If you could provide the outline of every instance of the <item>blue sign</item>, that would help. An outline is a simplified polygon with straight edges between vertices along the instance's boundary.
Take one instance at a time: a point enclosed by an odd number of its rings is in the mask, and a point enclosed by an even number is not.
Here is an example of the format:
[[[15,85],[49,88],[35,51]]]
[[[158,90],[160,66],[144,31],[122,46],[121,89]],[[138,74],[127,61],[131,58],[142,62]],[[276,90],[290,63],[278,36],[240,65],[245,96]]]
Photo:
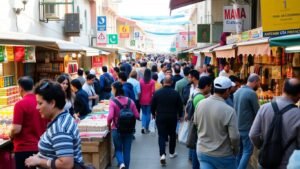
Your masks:
[[[134,32],[134,36],[135,38],[139,38],[140,37],[139,32]]]
[[[106,26],[107,24],[106,23],[107,19],[106,21],[106,16],[98,16],[97,19],[97,31],[106,31]]]

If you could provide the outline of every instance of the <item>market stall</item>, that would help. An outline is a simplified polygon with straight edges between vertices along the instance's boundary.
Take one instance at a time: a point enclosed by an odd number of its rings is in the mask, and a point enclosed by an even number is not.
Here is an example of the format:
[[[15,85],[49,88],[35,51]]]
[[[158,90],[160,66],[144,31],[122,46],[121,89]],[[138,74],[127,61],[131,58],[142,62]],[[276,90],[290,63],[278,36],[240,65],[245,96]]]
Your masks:
[[[112,149],[111,136],[108,130],[107,126],[108,106],[109,102],[110,101],[106,100],[93,107],[92,113],[88,115],[82,120],[80,122],[78,126],[80,131],[80,134],[82,142],[82,152],[85,163],[89,163],[96,167],[96,169],[104,169],[111,164],[112,156]]]

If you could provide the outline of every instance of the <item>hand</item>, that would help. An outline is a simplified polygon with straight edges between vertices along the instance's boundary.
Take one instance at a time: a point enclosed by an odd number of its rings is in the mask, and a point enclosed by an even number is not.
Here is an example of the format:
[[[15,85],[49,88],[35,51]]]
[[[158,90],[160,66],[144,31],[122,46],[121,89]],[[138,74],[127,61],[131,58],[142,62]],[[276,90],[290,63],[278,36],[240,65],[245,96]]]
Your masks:
[[[37,156],[39,155],[34,155],[32,156],[31,156],[25,160],[25,165],[30,168],[31,167],[37,166],[42,163],[41,162],[42,159]]]
[[[185,121],[188,121],[188,115],[189,114],[185,113],[184,118]]]

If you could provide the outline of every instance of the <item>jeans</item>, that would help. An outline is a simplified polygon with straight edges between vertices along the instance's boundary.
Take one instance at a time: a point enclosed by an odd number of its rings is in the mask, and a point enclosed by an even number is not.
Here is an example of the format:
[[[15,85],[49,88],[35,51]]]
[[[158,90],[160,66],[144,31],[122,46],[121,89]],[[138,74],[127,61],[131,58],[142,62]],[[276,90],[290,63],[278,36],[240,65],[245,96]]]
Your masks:
[[[39,152],[33,151],[31,152],[15,152],[15,159],[16,169],[30,169],[30,168],[25,166],[25,160],[34,154],[36,154]],[[36,167],[31,167],[34,168]]]
[[[189,149],[192,154],[191,153],[192,157],[192,169],[200,169],[200,165],[197,154],[196,149]]]
[[[113,129],[112,132],[113,143],[115,148],[115,155],[117,159],[118,163],[118,167],[119,166],[123,163],[125,164],[126,169],[129,169],[130,159],[131,146],[133,138],[133,134],[122,134],[118,133],[116,129]]]
[[[198,155],[198,159],[200,163],[200,168],[203,169],[236,169],[237,167],[236,163],[236,159],[233,155],[224,157],[214,157],[203,154],[198,152],[197,155]]]
[[[158,132],[158,139],[160,152],[160,156],[164,154],[165,154],[166,142],[166,141],[169,136],[169,152],[170,154],[174,154],[175,153],[176,141],[176,132],[177,120],[175,117],[174,119],[170,118],[166,118],[162,119],[158,117],[157,116],[156,121]]]
[[[142,126],[143,128],[148,130],[149,128],[149,126],[151,118],[151,106],[149,105],[143,105],[141,106],[142,112]]]
[[[237,158],[238,168],[239,169],[246,169],[248,165],[248,163],[253,151],[253,146],[250,140],[249,135],[249,131],[240,131],[240,151]]]

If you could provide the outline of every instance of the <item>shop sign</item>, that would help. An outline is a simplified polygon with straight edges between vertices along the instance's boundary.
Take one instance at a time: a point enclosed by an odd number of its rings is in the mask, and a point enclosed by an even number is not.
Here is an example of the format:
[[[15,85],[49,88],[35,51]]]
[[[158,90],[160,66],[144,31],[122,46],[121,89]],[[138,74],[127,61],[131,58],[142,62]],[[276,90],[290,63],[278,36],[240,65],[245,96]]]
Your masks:
[[[14,50],[13,46],[7,46],[5,47],[6,53],[7,61],[14,61]]]
[[[101,31],[97,32],[97,45],[102,46],[106,45],[107,41],[107,38],[106,31]]]
[[[300,21],[300,9],[299,0],[284,0],[280,1],[276,0],[261,0],[261,9],[262,21],[263,33],[264,37],[276,36],[292,34],[298,34],[300,33],[300,29],[299,25]]]
[[[237,43],[241,41],[241,34],[236,34],[238,35],[234,35],[228,36],[226,38],[226,43],[227,45]]]
[[[258,39],[262,38],[263,36],[262,28],[259,28],[251,30],[243,32],[242,31],[241,37],[241,41],[247,41],[251,40]]]
[[[243,31],[243,30],[247,30],[251,29],[251,19],[250,6],[248,5],[241,5],[235,4],[232,6],[224,6],[223,11],[223,32],[235,32],[239,33]]]
[[[130,46],[135,46],[135,40],[131,40],[130,42]]]
[[[97,31],[106,31],[106,24],[107,22],[106,23],[106,19],[107,21],[106,16],[98,16],[97,19]]]
[[[179,32],[179,48],[183,48],[183,49],[188,47],[188,36],[187,32]]]
[[[34,63],[36,62],[35,47],[25,47],[25,54],[24,63]]]
[[[119,34],[120,38],[129,38],[129,34],[130,30],[129,25],[120,25],[119,28]]]
[[[190,32],[188,34],[189,37],[188,40],[189,47],[193,47],[191,48],[196,47],[197,43],[196,45],[196,32],[194,31]]]
[[[93,56],[92,59],[92,67],[97,68],[98,67],[102,67],[103,66],[105,61],[105,57],[101,56]]]
[[[108,34],[108,44],[112,45],[117,44],[118,44],[118,34]]]
[[[198,24],[197,27],[197,42],[200,43],[209,43],[210,41],[210,24]]]

